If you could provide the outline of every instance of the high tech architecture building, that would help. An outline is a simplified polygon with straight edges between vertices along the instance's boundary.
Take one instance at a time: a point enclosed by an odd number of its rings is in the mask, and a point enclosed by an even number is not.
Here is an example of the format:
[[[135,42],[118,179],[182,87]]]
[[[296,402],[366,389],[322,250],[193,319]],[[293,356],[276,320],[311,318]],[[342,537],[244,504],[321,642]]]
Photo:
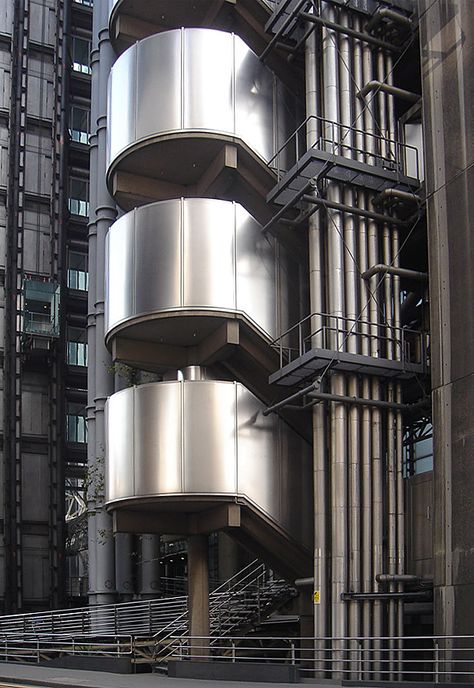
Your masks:
[[[8,6],[1,30],[4,81],[2,118],[5,144],[2,176],[5,204],[5,347],[4,352],[5,610],[57,606],[71,598],[73,582],[87,575],[89,604],[152,598],[160,592],[160,563],[174,550],[187,565],[191,633],[209,635],[209,577],[233,573],[251,552],[300,589],[300,634],[334,638],[470,633],[474,602],[471,529],[473,320],[469,313],[472,254],[470,232],[474,7],[469,0],[153,0],[41,3],[25,0]]]
[[[1,153],[0,198],[2,310],[2,497],[1,594],[3,611],[43,609],[87,596],[87,586],[80,589],[86,563],[87,533],[83,485],[86,473],[87,255],[90,95],[91,76],[90,55],[92,16],[91,2],[21,1],[5,0],[0,7],[0,139]]]

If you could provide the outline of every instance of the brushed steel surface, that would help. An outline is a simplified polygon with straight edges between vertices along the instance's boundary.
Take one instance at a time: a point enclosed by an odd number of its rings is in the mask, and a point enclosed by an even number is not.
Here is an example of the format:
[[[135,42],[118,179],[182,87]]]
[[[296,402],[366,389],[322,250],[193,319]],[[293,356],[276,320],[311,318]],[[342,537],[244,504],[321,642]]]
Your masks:
[[[262,403],[240,383],[203,380],[192,380],[148,384],[123,390],[113,395],[107,402],[106,497],[108,504],[119,508],[118,500],[126,499],[155,498],[157,502],[169,496],[181,497],[190,513],[193,509],[192,502],[204,498],[216,498],[216,505],[224,497],[233,500],[238,497],[245,498],[299,541],[311,545],[312,520],[306,517],[311,512],[312,470],[309,446],[277,416],[264,417]]]
[[[134,270],[135,260],[134,251],[135,217],[132,212],[123,216],[115,222],[108,235],[106,241],[105,282],[105,331],[107,331],[107,322],[119,322],[128,317],[135,307],[135,285]]]
[[[224,306],[233,310],[237,308],[235,290],[235,254],[234,245],[235,223],[235,205],[229,202],[200,199],[194,201],[184,200],[183,205],[183,224],[181,230],[183,234],[183,256],[182,271],[184,288],[182,305],[197,306],[205,305],[218,308]]]
[[[235,131],[234,114],[234,58],[233,49],[234,37],[230,34],[218,31],[198,29],[187,29],[182,31],[184,71],[183,78],[183,129],[205,129],[230,133]],[[251,51],[246,47],[246,53]]]
[[[134,448],[130,456],[134,457],[133,473],[136,495],[144,496],[159,492],[163,494],[180,493],[183,487],[182,464],[179,458],[182,454],[182,415],[181,411],[182,385],[163,383],[159,385],[144,385],[139,388],[139,393],[129,394],[134,400]]]
[[[236,406],[236,384],[211,381],[198,382],[194,381],[183,385],[184,396],[183,411],[183,430],[184,442],[183,469],[184,473],[183,492],[188,493],[230,494],[237,492],[237,463],[236,459],[237,439],[235,430]]]
[[[270,69],[262,64],[250,48],[236,35],[210,29],[193,28],[166,31],[143,39],[127,50],[119,57],[112,68],[109,83],[108,136],[108,166],[125,150],[131,149],[141,141],[158,137],[171,132],[204,132],[238,137],[265,161],[269,160],[295,128],[294,101]],[[159,159],[155,165],[159,174]]]
[[[155,134],[158,131],[166,131],[175,129],[181,125],[181,47],[180,32],[165,32],[160,36],[160,40],[144,40],[136,44],[137,58],[135,69],[132,77],[136,84],[136,133],[137,139]],[[122,108],[129,103],[124,101]],[[121,118],[120,108],[117,115]]]
[[[130,282],[123,282],[122,290],[126,290],[134,283],[136,297],[131,311],[127,315],[131,313],[145,313],[160,309],[170,308],[183,303],[182,290],[182,254],[181,203],[161,203],[158,216],[154,206],[142,206],[139,211],[132,213],[135,223],[132,241],[134,245],[135,260],[133,264],[133,276]],[[119,287],[120,282],[118,280],[111,290]]]
[[[236,313],[241,313],[259,329],[271,337],[297,320],[300,313],[298,265],[281,247],[276,248],[274,238],[262,236],[260,225],[239,204],[212,199],[177,199],[143,206],[121,217],[110,229],[107,239],[106,302],[106,332],[110,333],[118,325],[128,320],[130,328],[139,316],[152,318],[179,309]]]
[[[136,139],[137,72],[137,58],[138,44],[134,44],[121,59],[117,60],[111,70],[108,82],[107,105],[108,118],[107,135],[107,165],[117,152],[125,148]],[[110,113],[116,113],[113,119]]]
[[[277,299],[279,307],[284,302],[289,289],[286,280],[281,285],[281,289],[277,288],[277,272],[283,273],[285,269],[285,259],[279,264],[277,260],[275,243],[271,236],[263,235],[257,222],[239,205],[235,205],[235,235],[236,257],[235,276],[237,288],[237,309],[247,313],[267,332],[273,334],[279,333],[279,320],[280,308],[277,308]]]
[[[132,460],[135,452],[134,439],[134,421],[136,417],[134,411],[135,395],[119,392],[108,399],[106,407],[106,428],[105,432],[107,445],[107,453],[109,457],[113,457],[113,463],[106,461],[106,481],[107,491],[115,495],[117,499],[124,498],[131,492],[135,493],[135,481]],[[96,476],[92,476],[93,481]]]

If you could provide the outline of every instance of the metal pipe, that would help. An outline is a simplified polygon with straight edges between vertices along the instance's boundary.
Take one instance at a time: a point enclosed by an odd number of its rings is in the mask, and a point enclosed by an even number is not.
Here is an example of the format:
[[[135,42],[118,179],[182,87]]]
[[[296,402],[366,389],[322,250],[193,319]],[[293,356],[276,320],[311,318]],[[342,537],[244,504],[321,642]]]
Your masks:
[[[304,12],[302,12],[298,15],[303,19],[311,23],[318,24],[328,29],[350,37],[357,38],[366,43],[395,52],[401,52],[401,48],[383,40],[374,37],[363,32],[357,31],[322,17]]]
[[[422,577],[416,575],[406,574],[378,574],[374,577],[378,583],[416,583],[422,581]]]
[[[384,92],[406,101],[416,103],[420,101],[421,97],[420,95],[383,82],[378,80],[371,80],[357,93],[357,97],[363,99],[372,91],[380,92]]]
[[[329,451],[331,534],[331,626],[331,634],[335,639],[347,636],[347,609],[340,599],[340,595],[347,587],[348,562],[347,521],[347,456],[346,433],[347,413],[343,404],[337,403],[328,410],[329,424]],[[327,292],[329,313],[334,316],[344,316],[344,260],[342,236],[342,216],[340,211],[341,191],[337,184],[330,182],[327,191],[327,196],[333,206],[327,213]],[[328,131],[324,132],[325,138],[336,146],[340,140],[340,135],[339,64],[337,34],[323,23],[322,36],[323,81],[324,116],[328,124]],[[333,678],[342,677],[343,657],[343,649],[336,645],[333,657]],[[336,396],[345,395],[345,375],[339,374],[331,377],[331,390]],[[335,8],[329,3],[322,3],[321,14],[332,26],[336,15]],[[330,345],[337,351],[344,341],[341,334],[336,332]]]
[[[385,8],[378,8],[367,23],[365,28],[369,31],[378,26],[384,19],[388,19],[408,29],[412,29],[412,19],[389,8],[383,7]]]
[[[428,281],[428,275],[427,273],[404,268],[397,267],[390,265],[380,263],[361,273],[361,277],[366,281],[375,275],[380,273],[393,275],[404,278],[419,281],[425,283]]]
[[[374,544],[373,521],[374,506],[372,497],[374,488],[373,465],[372,459],[374,439],[372,429],[372,409],[366,406],[363,410],[362,438],[363,474],[363,492],[362,496],[363,508],[363,591],[368,592],[372,591],[374,587],[373,578],[373,560],[372,555]],[[370,160],[375,152],[375,122],[371,105],[355,98],[356,106],[360,104],[360,114],[363,119],[363,127],[366,133],[364,147],[366,152],[365,161]],[[368,219],[364,224],[364,231],[360,234],[364,242],[361,246],[361,255],[366,266],[378,262],[373,259],[372,244],[373,236],[377,229],[376,223],[372,219]],[[361,46],[361,64],[360,71],[361,87],[373,78],[373,52],[367,44]],[[372,296],[372,292],[375,287],[375,278],[368,283],[362,283],[367,286],[361,295],[361,313],[368,309],[368,320],[372,321],[377,314],[376,302]],[[375,615],[374,606],[368,599],[363,608],[363,632],[366,637],[374,636]],[[370,325],[363,346],[363,352],[368,355],[372,354],[373,332]],[[372,380],[366,375],[362,381],[362,388],[363,398],[369,398],[372,392]],[[362,191],[359,195],[359,206],[363,209],[367,209],[369,205],[367,194]],[[367,676],[371,676],[372,666],[370,662],[366,661],[364,667]]]
[[[324,207],[324,208],[344,212],[381,222],[388,222],[395,225],[403,226],[407,225],[406,221],[384,215],[367,210],[358,208],[328,199],[324,199],[320,197],[310,195],[305,193],[301,195],[303,201]],[[261,231],[266,231],[267,227],[266,225]],[[273,224],[275,219],[270,222]]]
[[[319,380],[301,390],[278,402],[270,406],[263,410],[263,415],[266,416],[275,411],[298,399],[319,387]]]
[[[329,609],[327,532],[328,524],[328,468],[326,454],[326,409],[319,404],[312,410],[313,438],[313,482],[314,504],[314,575],[313,582],[314,588],[319,594],[319,604],[314,604],[314,638],[324,638],[328,636],[328,613]],[[312,148],[319,136],[317,117],[320,113],[319,62],[319,53],[314,29],[308,36],[305,49],[306,115],[308,119],[307,138],[307,149]],[[309,218],[308,229],[309,271],[309,281],[311,313],[320,313],[324,311],[323,268],[324,264],[323,245],[323,229],[319,215],[314,214]],[[324,657],[318,654],[318,660],[315,664],[315,671],[324,676],[325,666]],[[316,317],[311,322],[312,332],[321,331],[321,318]],[[314,336],[313,346],[321,345],[321,334]]]
[[[384,600],[432,600],[432,593],[429,591],[421,591],[419,592],[383,592],[361,593],[343,593],[341,597],[344,601],[355,600],[375,600],[379,601]]]
[[[356,592],[361,592],[361,552],[360,541],[361,519],[360,478],[360,419],[361,407],[353,405],[347,411],[347,442],[348,448],[347,471],[348,506],[347,511],[348,529],[347,540],[348,580],[350,589]],[[353,52],[352,39],[342,34],[339,37],[339,51],[340,105],[341,123],[346,136],[350,137],[349,146],[343,147],[343,155],[352,158],[356,133],[350,130],[354,119],[353,75],[352,77]],[[345,316],[356,321],[359,314],[357,308],[360,281],[358,273],[357,256],[357,234],[356,219],[353,214],[344,213],[343,218],[345,296]],[[361,632],[361,606],[357,604],[350,604],[348,610],[348,632],[350,637],[359,637]],[[350,332],[345,341],[345,349],[351,353],[358,353],[360,344],[358,332]],[[357,397],[359,393],[359,383],[357,375],[348,375],[347,380],[348,395]],[[343,194],[344,203],[353,207],[357,205],[354,189],[346,185]],[[355,678],[358,669],[356,656],[351,660],[351,670]],[[349,14],[345,12],[340,15],[340,22],[346,26],[349,22]]]
[[[341,395],[317,391],[311,391],[307,393],[309,397],[322,401],[326,401],[371,407],[377,408],[396,410],[405,412],[410,411],[414,411],[427,407],[430,402],[428,398],[422,400],[412,404],[393,402],[376,399],[356,397],[345,395]]]
[[[395,198],[403,201],[416,203],[418,205],[422,205],[422,200],[420,196],[414,193],[405,191],[398,189],[392,188],[388,188],[383,190],[373,199],[372,204],[375,206],[381,205],[387,199]]]
[[[96,546],[96,580],[91,583],[96,592],[95,603],[103,603],[112,601],[115,588],[114,540],[112,534],[112,523],[111,516],[105,512],[103,488],[105,467],[103,458],[105,453],[105,425],[104,410],[106,399],[113,391],[113,376],[108,372],[111,365],[111,357],[104,344],[104,280],[96,280],[95,307],[95,360],[88,363],[90,367],[95,367],[95,392],[94,396],[95,408],[95,479],[96,483],[95,518],[91,525],[96,531],[94,535]],[[99,3],[94,7],[93,18],[93,32],[94,48],[98,57],[97,68],[92,78],[97,80],[94,90],[96,120],[92,123],[97,137],[96,178],[95,238],[96,256],[96,264],[93,268],[98,276],[103,274],[105,262],[105,236],[116,215],[115,203],[109,194],[105,183],[106,161],[106,133],[107,87],[108,77],[115,57],[108,33],[108,13],[104,3]]]

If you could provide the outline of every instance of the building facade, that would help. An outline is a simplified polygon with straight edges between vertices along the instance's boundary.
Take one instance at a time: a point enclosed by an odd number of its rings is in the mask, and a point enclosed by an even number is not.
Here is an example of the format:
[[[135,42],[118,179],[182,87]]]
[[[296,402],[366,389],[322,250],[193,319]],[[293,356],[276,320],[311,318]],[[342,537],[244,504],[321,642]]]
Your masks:
[[[4,611],[31,610],[64,604],[68,597],[79,599],[85,534],[85,507],[82,493],[86,470],[86,393],[87,241],[90,99],[90,47],[93,11],[89,2],[28,2],[2,2],[1,16],[2,124],[2,281],[5,297],[3,301],[3,398],[2,529],[2,597]]]
[[[317,636],[353,637],[426,633],[468,633],[471,594],[469,508],[471,415],[467,403],[472,362],[465,295],[469,295],[470,74],[473,12],[467,0],[412,3],[408,0],[159,1],[34,2],[5,3],[0,34],[3,77],[1,194],[4,211],[4,604],[7,611],[84,602],[86,577],[90,604],[155,596],[160,586],[160,559],[176,541],[186,541],[193,631],[206,635],[209,535],[231,570],[249,549],[290,581],[305,579],[311,587],[301,589]]]

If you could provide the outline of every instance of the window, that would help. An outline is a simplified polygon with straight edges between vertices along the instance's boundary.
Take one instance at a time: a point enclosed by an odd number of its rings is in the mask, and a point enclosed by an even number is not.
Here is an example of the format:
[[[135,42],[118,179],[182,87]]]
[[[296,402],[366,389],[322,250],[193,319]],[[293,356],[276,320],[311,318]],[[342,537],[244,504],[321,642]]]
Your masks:
[[[88,345],[87,342],[87,332],[85,328],[68,327],[67,342],[67,362],[69,365],[80,366],[87,366]]]
[[[81,291],[87,291],[88,287],[88,257],[86,253],[75,251],[69,251],[68,256],[67,285],[69,288]]]
[[[91,74],[90,59],[91,44],[89,40],[77,36],[73,36],[72,41],[72,67],[75,72],[86,74]]]
[[[50,337],[59,337],[59,316],[60,288],[58,284],[54,282],[26,279],[23,285],[23,332],[31,334],[42,335]]]
[[[68,205],[70,213],[76,215],[84,217],[88,217],[89,213],[89,182],[85,179],[77,177],[70,177],[69,184],[69,200]]]
[[[70,111],[70,122],[69,131],[72,141],[84,144],[88,144],[90,131],[90,113],[88,109],[76,105],[72,105]]]
[[[415,423],[405,431],[403,452],[404,456],[404,473],[405,477],[422,473],[433,470],[433,430],[431,422],[425,419],[415,422]]]
[[[84,404],[73,402],[67,402],[66,427],[66,438],[68,442],[79,443],[87,443],[86,411],[86,409]]]

